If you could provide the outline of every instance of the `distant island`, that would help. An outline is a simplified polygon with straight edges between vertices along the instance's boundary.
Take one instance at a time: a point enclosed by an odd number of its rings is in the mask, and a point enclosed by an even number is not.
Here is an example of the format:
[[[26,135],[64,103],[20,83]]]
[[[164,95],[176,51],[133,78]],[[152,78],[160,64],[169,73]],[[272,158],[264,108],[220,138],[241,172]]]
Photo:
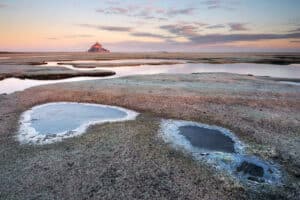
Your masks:
[[[99,43],[97,42],[89,48],[88,52],[89,52],[96,53],[94,52],[103,53],[109,53],[110,51],[102,47],[103,46]]]

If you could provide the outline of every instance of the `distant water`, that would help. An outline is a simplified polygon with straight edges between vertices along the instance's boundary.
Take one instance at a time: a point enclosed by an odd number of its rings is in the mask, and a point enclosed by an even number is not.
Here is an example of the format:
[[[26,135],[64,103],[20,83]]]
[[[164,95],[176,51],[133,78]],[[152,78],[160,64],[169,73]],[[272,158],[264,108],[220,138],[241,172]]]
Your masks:
[[[137,116],[136,112],[118,107],[109,106],[94,104],[70,103],[61,102],[59,103],[52,103],[34,107],[34,108],[24,113],[21,118],[21,125],[19,137],[20,142],[25,143],[35,143],[39,144],[48,143],[61,140],[61,139],[78,135],[83,133],[87,127],[91,124],[128,120],[133,119]]]
[[[98,69],[103,70],[108,70],[115,71],[118,77],[123,76],[145,74],[158,74],[162,73],[171,74],[182,73],[180,74],[211,72],[223,72],[228,73],[247,74],[251,74],[257,76],[266,76],[282,78],[300,78],[300,66],[296,64],[294,65],[286,65],[258,64],[246,63],[224,64],[219,64],[197,63],[189,63],[165,65],[154,65],[156,66],[148,65],[136,66],[108,67],[101,67],[90,69],[79,68],[75,68],[71,65],[57,65],[57,62],[49,62],[46,66],[59,66],[68,68],[74,70],[80,70],[85,71]],[[118,63],[127,62],[126,60],[115,60],[110,62],[114,63]],[[141,61],[137,59],[138,60],[130,60],[130,62],[147,62],[147,58]],[[107,61],[94,61],[94,63],[110,63]],[[85,61],[83,62],[89,63],[93,63],[93,61]],[[83,61],[74,61],[74,63],[79,63]],[[152,58],[148,62],[154,62]],[[158,60],[161,61],[167,61],[165,60]]]
[[[120,60],[95,60],[83,60],[71,61],[71,63],[95,63],[108,64],[125,63],[152,63],[169,62],[180,62],[185,63],[185,61],[184,60],[174,59],[122,59]]]
[[[148,65],[124,67],[106,67],[89,69],[75,68],[71,65],[58,65],[57,62],[50,62],[47,64],[41,66],[56,66],[68,68],[74,70],[85,71],[98,69],[102,70],[106,70],[115,71],[116,75],[108,77],[86,77],[72,78],[60,80],[40,81],[42,80],[22,80],[13,78],[7,79],[0,81],[0,93],[7,93],[9,94],[14,92],[23,90],[34,86],[57,83],[66,82],[70,82],[86,80],[104,79],[121,77],[133,75],[165,74],[188,74],[192,73],[215,72],[221,72],[243,74],[251,74],[257,76],[265,76],[285,78],[300,78],[300,68],[299,64],[283,66],[279,65],[263,64],[251,64],[247,63],[229,64],[216,64],[194,63],[189,63],[170,65]],[[81,62],[90,63],[94,62],[99,63],[111,63],[134,62],[153,62],[156,60],[150,59],[142,59],[144,60],[136,59],[132,59],[130,60],[99,61],[72,61],[75,63],[83,63]],[[160,61],[171,61],[169,60],[157,60]]]

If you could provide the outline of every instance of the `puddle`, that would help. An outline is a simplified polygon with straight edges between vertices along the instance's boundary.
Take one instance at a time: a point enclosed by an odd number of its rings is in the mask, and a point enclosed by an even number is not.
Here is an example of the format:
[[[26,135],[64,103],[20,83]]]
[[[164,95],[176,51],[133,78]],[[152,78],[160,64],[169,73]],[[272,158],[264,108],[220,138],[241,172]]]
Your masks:
[[[205,128],[197,126],[193,126],[189,125],[190,126],[183,126],[179,127],[179,132],[180,134],[185,136],[188,141],[194,146],[204,149],[215,151],[225,152],[230,153],[234,153],[235,151],[234,146],[234,142],[229,136],[225,135],[220,131],[218,130]]]
[[[96,104],[76,103],[58,102],[60,103],[50,103],[36,106],[22,114],[20,122],[20,128],[18,136],[19,143],[42,144],[46,144],[60,141],[65,138],[69,138],[83,134],[89,125],[98,124],[109,122],[114,122],[130,120],[134,120],[139,113],[119,107]]]
[[[281,184],[281,173],[278,166],[276,164],[266,161],[254,156],[246,154],[244,150],[245,146],[233,133],[226,129],[217,126],[213,126],[189,121],[171,120],[162,120],[161,124],[160,135],[166,143],[171,144],[175,149],[180,150],[192,155],[192,157],[201,162],[203,162],[213,167],[218,170],[225,171],[237,179],[247,184],[257,184],[261,183],[276,184]]]

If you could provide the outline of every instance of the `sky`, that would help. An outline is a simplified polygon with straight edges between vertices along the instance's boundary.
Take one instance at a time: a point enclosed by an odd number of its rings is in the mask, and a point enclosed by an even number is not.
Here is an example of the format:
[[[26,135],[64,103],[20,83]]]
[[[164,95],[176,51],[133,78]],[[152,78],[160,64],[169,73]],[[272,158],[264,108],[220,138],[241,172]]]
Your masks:
[[[133,52],[141,51],[145,52],[152,51],[189,52],[257,52],[261,51],[275,52],[300,52],[300,0],[160,0],[34,0],[0,0],[0,51],[85,51],[94,43],[98,41],[106,48],[114,52],[124,51]]]

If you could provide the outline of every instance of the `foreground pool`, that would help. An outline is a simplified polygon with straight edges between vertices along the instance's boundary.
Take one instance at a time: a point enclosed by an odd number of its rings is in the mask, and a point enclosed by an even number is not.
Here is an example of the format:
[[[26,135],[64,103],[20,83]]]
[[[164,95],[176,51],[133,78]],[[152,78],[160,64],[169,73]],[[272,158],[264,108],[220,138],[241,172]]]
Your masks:
[[[187,153],[192,155],[194,159],[207,164],[215,168],[226,172],[243,182],[251,184],[260,184],[264,183],[271,184],[280,184],[282,177],[281,172],[276,164],[263,160],[256,156],[245,154],[245,146],[231,131],[217,126],[213,126],[189,121],[173,120],[162,120],[161,124],[160,135],[166,143],[171,144],[175,149],[182,150]]]
[[[98,104],[76,103],[59,102],[57,103],[50,103],[36,106],[22,114],[20,122],[20,128],[18,136],[18,140],[22,143],[40,144],[44,144],[56,142],[66,138],[77,136],[83,134],[89,125],[98,124],[109,122],[114,122],[130,120],[134,120],[139,113],[119,107]]]

